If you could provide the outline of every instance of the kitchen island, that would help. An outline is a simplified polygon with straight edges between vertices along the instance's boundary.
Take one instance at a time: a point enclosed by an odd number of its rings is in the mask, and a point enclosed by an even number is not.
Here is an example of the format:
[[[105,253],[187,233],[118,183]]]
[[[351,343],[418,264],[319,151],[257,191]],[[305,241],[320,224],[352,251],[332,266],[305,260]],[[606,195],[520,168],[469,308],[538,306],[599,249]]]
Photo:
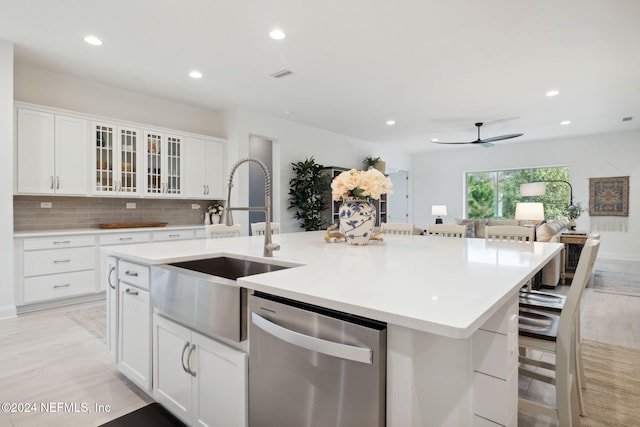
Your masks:
[[[527,281],[561,250],[561,244],[535,242],[530,244],[486,241],[482,239],[449,239],[421,236],[384,236],[384,242],[373,242],[366,246],[350,246],[345,243],[325,243],[322,232],[275,234],[272,239],[282,247],[272,258],[262,258],[263,237],[248,237],[127,245],[103,249],[103,253],[131,262],[148,265],[164,264],[222,255],[296,267],[237,279],[238,286],[373,319],[387,323],[387,426],[404,426],[516,425],[517,418],[517,292]]]

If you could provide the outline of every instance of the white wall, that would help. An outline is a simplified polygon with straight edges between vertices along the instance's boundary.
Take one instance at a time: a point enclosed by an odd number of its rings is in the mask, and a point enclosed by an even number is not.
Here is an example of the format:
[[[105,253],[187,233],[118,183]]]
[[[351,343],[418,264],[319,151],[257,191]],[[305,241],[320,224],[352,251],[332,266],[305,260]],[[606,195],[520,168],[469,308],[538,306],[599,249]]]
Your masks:
[[[371,143],[251,110],[241,108],[227,112],[226,121],[230,145],[229,156],[230,164],[248,155],[248,143],[250,135],[262,136],[274,141],[274,152],[273,167],[274,217],[276,221],[280,221],[283,232],[303,231],[293,217],[293,211],[287,209],[289,184],[292,174],[291,163],[301,161],[312,156],[317,162],[326,166],[334,166],[362,168],[362,160],[367,156],[381,157],[387,162],[387,167],[410,170],[410,156],[393,150],[386,150]],[[239,203],[245,206],[247,198],[246,170],[243,164],[234,177],[234,187],[232,205]],[[234,214],[234,219],[237,224],[247,220],[239,213]]]
[[[2,281],[0,281],[0,318],[15,316],[14,288],[13,243],[13,156],[14,151],[13,136],[13,129],[14,125],[13,116],[13,44],[0,40],[0,150],[3,154],[0,158],[0,206],[4,206],[0,213],[0,268],[2,275]]]
[[[54,107],[107,117],[224,138],[226,134],[222,121],[222,113],[194,107],[121,89],[23,64],[15,64],[15,100]]]
[[[601,232],[602,242],[599,257],[640,260],[640,201],[637,196],[640,181],[640,131],[586,136],[573,138],[523,143],[498,144],[490,148],[471,146],[451,148],[414,155],[413,168],[414,182],[418,184],[414,192],[415,223],[422,228],[435,220],[431,215],[431,204],[447,204],[448,215],[444,221],[452,223],[456,217],[464,217],[464,172],[472,171],[566,165],[570,167],[570,179],[574,192],[574,202],[581,202],[586,207],[589,203],[589,177],[630,176],[630,190],[628,232]],[[577,230],[591,230],[589,215],[585,213],[577,221]]]

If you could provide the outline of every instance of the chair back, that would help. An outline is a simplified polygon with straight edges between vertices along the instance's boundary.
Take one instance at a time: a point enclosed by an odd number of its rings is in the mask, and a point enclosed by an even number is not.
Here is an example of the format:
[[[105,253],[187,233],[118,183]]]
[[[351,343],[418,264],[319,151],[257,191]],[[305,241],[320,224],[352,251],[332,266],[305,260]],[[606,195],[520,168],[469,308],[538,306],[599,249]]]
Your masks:
[[[400,223],[392,222],[390,223],[381,223],[381,229],[385,234],[406,235],[413,235],[414,224],[406,223]]]
[[[251,223],[251,232],[253,236],[257,235],[262,236],[266,233],[266,222],[257,222],[255,223]],[[271,234],[280,234],[280,222],[271,222]]]
[[[229,226],[222,224],[216,224],[212,225],[205,225],[207,239],[215,238],[234,237],[239,237],[241,234],[241,225],[236,224]]]
[[[532,242],[534,241],[535,227],[515,226],[485,226],[485,239],[507,241]]]
[[[427,235],[432,236],[446,237],[465,238],[467,229],[465,225],[438,224],[430,224],[427,228]]]

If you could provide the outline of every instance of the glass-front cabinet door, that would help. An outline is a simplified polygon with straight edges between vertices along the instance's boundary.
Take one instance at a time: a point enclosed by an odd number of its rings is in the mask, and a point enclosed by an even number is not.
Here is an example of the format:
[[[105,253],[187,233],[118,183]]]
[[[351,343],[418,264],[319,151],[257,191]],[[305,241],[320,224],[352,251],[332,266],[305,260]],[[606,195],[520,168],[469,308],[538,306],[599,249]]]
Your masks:
[[[184,194],[183,181],[182,179],[184,158],[183,153],[183,141],[181,137],[169,135],[165,135],[161,133],[145,131],[145,151],[146,184],[145,191],[146,194],[171,196],[180,196]]]
[[[140,193],[139,176],[139,130],[102,123],[94,123],[93,128],[95,135],[95,182],[92,193],[107,194],[120,194],[124,193],[134,195]]]
[[[116,164],[115,159],[117,153],[114,146],[115,142],[114,134],[116,130],[115,126],[104,124],[94,123],[95,139],[95,183],[93,188],[93,192],[100,193],[112,193],[116,191],[116,187],[114,177],[114,168]]]

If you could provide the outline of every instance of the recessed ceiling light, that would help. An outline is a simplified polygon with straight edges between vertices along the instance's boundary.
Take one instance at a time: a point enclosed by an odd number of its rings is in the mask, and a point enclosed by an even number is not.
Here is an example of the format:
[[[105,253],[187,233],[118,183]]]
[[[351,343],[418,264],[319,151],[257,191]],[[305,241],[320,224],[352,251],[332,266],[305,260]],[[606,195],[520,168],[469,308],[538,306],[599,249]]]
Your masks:
[[[396,121],[394,120],[387,120],[386,123],[387,125],[391,126],[396,124]]]
[[[432,137],[431,142],[439,142],[439,139],[437,138],[433,138]]]
[[[546,93],[547,98],[548,97],[553,97],[558,95],[559,93],[559,91],[557,90],[551,90]]]
[[[560,124],[564,126],[567,125],[571,124],[571,121],[567,120],[563,120],[565,121],[561,121]]]
[[[281,40],[285,38],[287,36],[286,35],[282,30],[278,28],[274,28],[269,34],[270,38],[274,39],[275,40]]]
[[[194,79],[199,79],[203,77],[202,73],[196,70],[192,70],[189,74],[189,78],[190,77]]]
[[[96,46],[100,46],[104,43],[98,37],[91,35],[89,35],[84,38],[84,40],[85,42],[92,45]]]
[[[287,110],[285,110],[284,113],[286,115],[291,115],[292,113],[291,111]]]

